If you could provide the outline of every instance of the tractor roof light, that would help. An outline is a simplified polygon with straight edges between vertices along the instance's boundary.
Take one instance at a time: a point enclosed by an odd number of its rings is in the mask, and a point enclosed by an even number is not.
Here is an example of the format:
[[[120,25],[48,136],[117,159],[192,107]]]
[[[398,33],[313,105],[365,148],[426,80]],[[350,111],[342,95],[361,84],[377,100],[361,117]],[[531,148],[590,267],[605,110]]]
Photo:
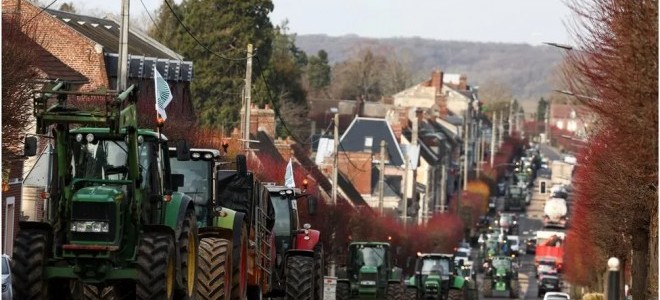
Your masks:
[[[205,159],[211,159],[213,157],[212,153],[205,153],[204,156]]]
[[[86,141],[90,143],[94,141],[94,135],[92,133],[88,133],[86,136]]]
[[[144,142],[144,138],[141,134],[140,136],[138,136],[137,140],[138,144],[142,144]]]
[[[83,138],[83,135],[79,133],[75,136],[76,142],[82,142]]]
[[[195,159],[199,159],[201,156],[202,155],[198,152],[193,152],[191,155],[192,158]]]
[[[288,195],[292,195],[293,193],[293,191],[291,190],[287,190],[284,192]]]

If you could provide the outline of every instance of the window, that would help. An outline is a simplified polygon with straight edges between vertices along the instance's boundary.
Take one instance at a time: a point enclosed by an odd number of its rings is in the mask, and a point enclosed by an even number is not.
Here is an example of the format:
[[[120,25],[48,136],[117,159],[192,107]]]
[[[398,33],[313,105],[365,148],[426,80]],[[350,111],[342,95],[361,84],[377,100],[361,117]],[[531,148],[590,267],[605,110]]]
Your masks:
[[[371,152],[373,147],[373,137],[369,136],[367,137],[365,137],[364,148],[365,151],[367,152]]]

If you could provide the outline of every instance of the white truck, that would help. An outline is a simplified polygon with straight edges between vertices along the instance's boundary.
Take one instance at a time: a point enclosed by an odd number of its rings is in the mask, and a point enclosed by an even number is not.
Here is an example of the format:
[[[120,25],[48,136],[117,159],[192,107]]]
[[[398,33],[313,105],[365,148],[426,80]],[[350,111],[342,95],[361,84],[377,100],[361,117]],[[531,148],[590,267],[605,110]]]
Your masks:
[[[562,161],[552,161],[550,166],[551,170],[551,182],[555,184],[559,184],[570,185],[572,181],[572,175],[575,165]]]
[[[545,202],[544,213],[544,227],[556,227],[565,228],[567,221],[567,209],[566,200],[561,198],[550,198]]]

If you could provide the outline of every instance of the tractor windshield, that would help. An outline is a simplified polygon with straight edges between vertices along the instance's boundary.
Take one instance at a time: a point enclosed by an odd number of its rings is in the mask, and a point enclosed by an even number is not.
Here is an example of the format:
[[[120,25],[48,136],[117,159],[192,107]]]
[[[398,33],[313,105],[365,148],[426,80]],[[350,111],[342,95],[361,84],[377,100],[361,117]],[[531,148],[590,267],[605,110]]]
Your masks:
[[[422,269],[421,271],[422,275],[428,275],[432,274],[439,275],[445,275],[449,273],[449,260],[445,259],[427,259],[423,261]]]
[[[90,142],[84,140],[79,142],[74,142],[72,146],[73,155],[72,160],[72,175],[76,178],[101,179],[113,179],[118,180],[127,179],[128,173],[127,161],[128,157],[126,142],[118,140],[97,140]]]
[[[116,139],[106,139],[102,136],[88,134],[88,138],[73,137],[71,143],[71,173],[74,178],[117,180],[124,180],[128,179],[129,170],[128,163],[128,149],[127,144],[124,140]],[[143,185],[149,176],[149,169],[142,166],[149,166],[149,157],[152,152],[149,145],[154,143],[142,142],[138,147],[139,156],[138,161],[143,179]]]
[[[275,216],[274,232],[276,236],[289,237],[291,236],[291,233],[294,228],[292,228],[291,217],[291,213],[288,200],[282,197],[276,193],[271,193],[271,202],[273,206],[275,212]]]
[[[183,186],[179,187],[178,191],[186,194],[192,197],[195,203],[209,199],[209,193],[211,183],[210,178],[212,169],[208,166],[214,162],[205,160],[197,160],[179,161],[175,156],[170,158],[171,169],[173,174],[180,174],[184,175],[184,182]]]
[[[357,257],[356,262],[360,267],[364,266],[373,267],[379,267],[384,265],[385,257],[385,248],[379,247],[358,247],[357,250]]]
[[[511,269],[512,265],[511,261],[506,259],[493,259],[492,264],[494,268],[500,268]]]

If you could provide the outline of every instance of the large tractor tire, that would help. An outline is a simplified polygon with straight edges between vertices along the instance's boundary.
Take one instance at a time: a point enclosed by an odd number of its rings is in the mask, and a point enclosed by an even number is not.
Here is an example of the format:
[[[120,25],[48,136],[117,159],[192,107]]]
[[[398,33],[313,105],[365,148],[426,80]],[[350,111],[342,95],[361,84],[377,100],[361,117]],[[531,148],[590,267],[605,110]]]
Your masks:
[[[462,289],[450,289],[448,292],[447,300],[461,300],[466,299],[466,292],[464,288]]]
[[[314,250],[314,267],[315,273],[314,300],[323,300],[324,296],[324,271],[325,271],[323,247],[319,243]]]
[[[518,298],[519,298],[520,292],[520,286],[518,280],[511,280],[510,285],[510,297],[515,299]]]
[[[198,241],[198,231],[196,217],[194,209],[187,210],[184,218],[181,222],[181,229],[177,244],[179,248],[180,267],[178,270],[180,274],[179,280],[177,280],[176,295],[177,299],[187,300],[195,298],[195,286],[198,274],[197,273]]]
[[[53,291],[49,290],[49,285],[45,275],[44,269],[48,255],[47,236],[45,231],[33,230],[21,230],[17,235],[14,245],[11,270],[13,274],[12,285],[14,295],[14,299],[36,300],[49,299],[56,296],[61,297],[65,295],[56,295]]]
[[[228,271],[229,271],[228,264],[231,258],[230,254],[231,242],[224,239],[213,237],[208,237],[201,240],[199,246],[199,273],[197,277],[197,299],[214,299],[225,299],[229,282]]]
[[[404,295],[404,288],[403,284],[399,283],[388,283],[386,289],[386,299],[389,300],[402,300]]]
[[[350,284],[347,282],[337,282],[336,289],[336,300],[349,300],[350,298]]]
[[[74,295],[74,299],[89,300],[118,300],[122,298],[116,296],[114,288],[110,286],[102,288],[97,288],[99,287],[93,285],[77,282],[73,284],[72,293]]]
[[[492,279],[484,279],[482,283],[482,293],[484,298],[488,297],[492,297]]]
[[[242,224],[240,244],[232,244],[233,250],[231,264],[231,300],[243,300],[246,298],[247,290],[247,273],[248,265],[247,267],[248,251],[248,233],[246,225]]]
[[[175,275],[176,267],[176,257],[174,241],[171,235],[166,233],[152,232],[148,232],[143,235],[138,250],[137,267],[138,269],[136,289],[136,299],[144,300],[157,299],[172,300],[176,283]]]
[[[287,258],[286,265],[286,299],[291,300],[313,300],[313,290],[315,285],[314,280],[314,260],[312,257],[300,256],[291,256]]]
[[[405,292],[405,298],[403,299],[410,300],[416,300],[417,298],[417,289],[413,287],[406,287]]]

